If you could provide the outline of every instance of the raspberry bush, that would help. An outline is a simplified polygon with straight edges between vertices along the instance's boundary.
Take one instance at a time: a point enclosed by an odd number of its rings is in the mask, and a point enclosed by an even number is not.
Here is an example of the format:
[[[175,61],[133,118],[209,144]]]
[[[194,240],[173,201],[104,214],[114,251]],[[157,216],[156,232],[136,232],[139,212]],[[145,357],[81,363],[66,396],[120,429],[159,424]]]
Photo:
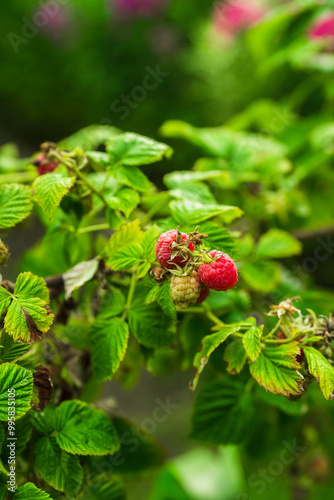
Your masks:
[[[212,158],[202,158],[191,170],[170,172],[164,176],[165,189],[157,189],[140,167],[171,160],[171,146],[133,133],[125,133],[107,126],[91,126],[56,144],[47,141],[32,159],[19,160],[0,188],[0,260],[2,274],[0,292],[1,336],[0,363],[0,499],[6,499],[10,469],[7,441],[14,429],[20,443],[17,451],[17,488],[13,499],[32,498],[125,499],[127,480],[160,471],[154,480],[153,500],[160,497],[164,474],[170,474],[164,452],[154,437],[107,407],[101,393],[104,382],[113,379],[125,387],[133,386],[142,368],[157,376],[187,370],[194,397],[190,436],[193,441],[216,445],[245,444],[245,455],[248,444],[271,427],[270,418],[303,430],[312,413],[319,411],[334,397],[334,376],[332,344],[334,325],[330,307],[333,295],[318,289],[318,303],[308,289],[308,278],[296,277],[292,270],[302,249],[301,242],[282,227],[276,228],[268,205],[248,224],[246,206],[237,206],[250,177],[237,174],[233,181],[228,179],[225,160],[211,149]],[[6,266],[11,250],[11,229],[41,224],[46,234],[25,252],[16,280],[9,280]],[[187,124],[187,137],[208,151],[217,138],[222,145],[228,133],[222,129],[196,129]],[[182,136],[186,124],[168,121],[161,130],[167,136]],[[283,155],[277,144],[265,143],[263,156]],[[263,174],[255,151],[252,182]],[[8,393],[15,388],[15,412],[8,412]],[[240,149],[239,137],[230,132],[228,140]],[[282,169],[279,177],[289,186],[289,173]],[[129,436],[137,443],[129,446]],[[304,462],[294,466],[305,469]]]

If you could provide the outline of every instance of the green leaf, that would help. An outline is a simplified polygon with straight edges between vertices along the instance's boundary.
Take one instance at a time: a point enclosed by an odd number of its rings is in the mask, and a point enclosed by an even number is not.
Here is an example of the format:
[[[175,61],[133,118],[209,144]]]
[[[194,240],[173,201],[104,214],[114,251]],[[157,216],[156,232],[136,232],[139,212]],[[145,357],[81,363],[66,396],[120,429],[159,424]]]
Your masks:
[[[301,382],[302,384],[302,376],[296,371],[301,368],[299,364],[296,360],[296,356],[301,352],[296,341],[276,347],[268,347],[264,348],[255,362],[250,363],[250,371],[252,375],[258,383],[262,387],[274,394],[281,394],[285,396],[294,395],[298,395],[302,393]]]
[[[142,192],[149,191],[151,185],[149,180],[138,167],[131,167],[120,165],[115,168],[109,170],[114,179],[119,183],[123,185],[131,187],[137,191]]]
[[[63,402],[60,406],[56,408],[56,437],[58,445],[64,450],[71,454],[86,455],[103,455],[117,451],[120,445],[118,437],[113,425],[109,420],[105,413],[100,410],[94,409],[85,403],[75,400]]]
[[[44,500],[51,499],[50,495],[36,487],[33,483],[28,482],[21,486],[16,490],[14,495],[13,500]]]
[[[125,355],[127,347],[129,335],[128,326],[126,322],[118,318],[113,318],[106,320],[99,320],[95,322],[93,326],[91,339],[92,345],[92,367],[98,381],[102,381],[111,379],[114,373],[118,370],[119,366]]]
[[[303,398],[296,401],[291,400],[287,398],[280,394],[273,394],[268,392],[258,385],[256,387],[256,392],[264,402],[271,406],[275,406],[285,413],[289,415],[300,416],[306,414],[309,408],[307,404]]]
[[[9,395],[8,391],[12,391],[15,390],[15,416],[17,420],[32,408],[30,404],[33,394],[33,375],[31,371],[17,365],[8,363],[4,363],[0,365],[0,421],[8,421],[8,401]]]
[[[148,347],[158,348],[171,345],[175,338],[175,333],[171,329],[171,321],[163,312],[159,306],[155,303],[145,304],[144,299],[136,299],[132,304],[128,314],[130,330],[140,343]]]
[[[28,187],[20,184],[3,184],[0,188],[0,229],[13,227],[27,217],[28,217],[32,209],[31,196],[31,192]]]
[[[165,454],[163,449],[152,435],[145,432],[133,423],[122,418],[114,418],[113,423],[119,436],[121,444],[120,450],[114,454],[114,469],[115,473],[138,473],[161,465],[165,458]]]
[[[110,287],[102,299],[101,306],[97,316],[97,320],[107,319],[118,315],[122,313],[124,309],[125,305],[125,298],[122,292],[118,288],[114,287]]]
[[[145,260],[151,262],[151,261],[155,261],[155,247],[158,239],[160,235],[160,230],[157,225],[152,225],[151,228],[144,232],[143,238],[142,238],[141,242],[141,246],[143,250],[143,255],[145,256]]]
[[[32,426],[40,433],[44,435],[49,435],[54,431],[56,426],[55,421],[55,410],[51,405],[47,405],[43,411],[30,411],[29,415]]]
[[[136,275],[138,280],[142,278],[148,273],[151,268],[151,264],[147,262],[142,262],[138,267],[137,271],[137,275]]]
[[[315,348],[306,346],[304,347],[304,351],[308,365],[309,372],[313,375],[319,384],[322,392],[325,398],[329,400],[333,399],[334,395],[334,368],[329,362],[323,355],[323,354],[316,349]]]
[[[84,151],[96,149],[99,145],[104,144],[107,140],[111,140],[115,135],[120,134],[120,130],[114,127],[108,125],[94,124],[87,127],[81,129],[72,135],[66,138],[61,140],[58,144],[59,148],[62,149],[72,150],[80,146]]]
[[[263,324],[259,327],[254,326],[247,330],[243,336],[242,341],[244,347],[247,354],[252,361],[256,361],[261,351],[260,337],[262,333],[263,329]]]
[[[230,221],[241,216],[244,212],[237,207],[224,205],[212,204],[205,204],[185,199],[184,200],[173,201],[169,204],[173,218],[177,224],[196,224],[221,214],[228,214]]]
[[[18,277],[15,284],[14,295],[19,296],[23,298],[33,297],[37,297],[45,301],[49,301],[49,292],[45,281],[43,278],[36,276],[30,272],[22,272]]]
[[[4,314],[10,305],[12,298],[11,294],[4,288],[0,286],[0,315],[1,317],[3,313]]]
[[[127,497],[125,488],[120,478],[116,477],[112,477],[101,475],[97,475],[90,481],[84,485],[78,496],[78,500],[126,500]]]
[[[217,249],[226,253],[230,255],[235,258],[238,254],[234,239],[226,229],[210,221],[206,221],[201,223],[199,229],[200,233],[204,233],[209,236],[203,240],[205,246],[210,249]]]
[[[245,364],[247,358],[247,354],[244,347],[241,339],[236,339],[229,344],[225,350],[223,358],[227,365],[227,371],[232,374],[236,374],[241,372]]]
[[[32,426],[30,421],[30,417],[31,411],[22,417],[15,422],[15,436],[16,440],[15,447],[16,456],[20,455],[25,450],[27,446],[30,441],[32,432]],[[4,446],[1,456],[3,463],[8,464],[8,460],[10,457],[10,451],[8,447]],[[5,443],[11,436],[11,432],[5,424]]]
[[[41,206],[42,211],[50,218],[52,217],[56,209],[60,204],[63,197],[67,194],[74,183],[75,178],[69,176],[66,168],[58,167],[56,171],[51,173],[47,173],[36,178],[32,186],[33,190],[33,198],[36,203]]]
[[[107,143],[106,149],[109,154],[110,158],[113,163],[121,163],[124,165],[144,165],[156,162],[165,157],[169,158],[173,151],[168,145],[157,142],[149,138],[133,133],[125,133],[117,136]]]
[[[250,286],[255,290],[265,292],[269,292],[275,289],[279,283],[280,279],[280,272],[278,264],[274,262],[268,261],[256,261],[258,262],[247,263],[249,262],[244,263],[242,267],[240,272],[241,276],[246,282]]]
[[[111,208],[122,211],[128,218],[132,212],[137,206],[140,200],[139,194],[135,190],[126,188],[122,188],[114,195],[106,198],[108,204]]]
[[[268,232],[261,236],[260,240],[259,240],[256,252],[259,257],[267,258],[280,258],[287,257],[301,253],[302,247],[301,243],[287,232],[276,228],[271,228]]]
[[[112,257],[108,259],[107,263],[112,270],[119,271],[124,271],[130,269],[139,265],[145,259],[141,245],[139,243],[135,243],[130,245],[115,253]]]
[[[209,358],[213,351],[227,339],[230,335],[239,330],[239,326],[235,326],[230,328],[226,328],[216,333],[205,336],[202,340],[201,346],[194,359],[195,375],[191,388],[195,390],[201,373],[209,360]]]
[[[156,297],[158,303],[161,307],[168,318],[169,317],[172,321],[176,321],[176,312],[175,305],[171,297],[170,284],[170,280],[165,280],[163,284],[157,286]]]
[[[69,495],[77,495],[83,480],[83,470],[80,464],[78,457],[68,454],[58,446],[55,436],[41,438],[37,443],[35,454],[35,468],[38,474],[51,486],[56,490],[64,492]]]
[[[21,342],[30,343],[40,341],[44,333],[48,331],[53,321],[54,316],[51,312],[46,301],[41,299],[38,297],[30,297],[21,289],[19,294],[15,295],[6,315],[4,324],[6,332],[13,337],[13,339]]]
[[[64,273],[63,274],[64,285],[65,291],[65,298],[68,299],[70,298],[74,290],[78,289],[93,278],[96,273],[100,261],[96,258],[88,261],[81,262],[75,266]]]
[[[209,383],[200,392],[195,400],[193,409],[191,438],[198,440],[217,445],[238,444],[246,439],[252,427],[254,411],[250,394],[245,391],[244,384],[240,383],[235,380],[226,377]]]
[[[136,220],[131,222],[120,227],[111,237],[107,243],[102,255],[108,259],[112,257],[119,251],[127,247],[128,246],[141,241],[143,234],[140,228],[140,224],[138,220]]]
[[[225,178],[225,173],[220,170],[203,171],[184,170],[186,171],[177,171],[169,173],[164,176],[164,183],[169,189],[173,189],[178,188],[183,185],[189,184],[193,184],[194,182],[213,179],[214,178]]]
[[[0,425],[0,453],[1,451],[5,437],[4,429],[3,428],[1,424]]]

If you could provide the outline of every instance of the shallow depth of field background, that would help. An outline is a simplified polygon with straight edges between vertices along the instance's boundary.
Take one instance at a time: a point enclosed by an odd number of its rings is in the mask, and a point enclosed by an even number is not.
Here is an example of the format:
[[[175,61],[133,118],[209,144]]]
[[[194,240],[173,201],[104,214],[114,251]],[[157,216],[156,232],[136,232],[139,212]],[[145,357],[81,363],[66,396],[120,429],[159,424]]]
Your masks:
[[[331,40],[322,50],[311,28],[313,21],[330,11],[330,2],[301,1],[270,1],[254,4],[245,0],[232,1],[232,15],[226,22],[219,3],[208,0],[65,0],[59,1],[11,0],[0,4],[0,55],[1,65],[0,88],[0,144],[15,142],[21,155],[27,157],[37,151],[40,143],[46,140],[57,141],[82,127],[95,123],[112,125],[125,131],[132,131],[170,143],[176,149],[173,158],[157,167],[144,168],[151,180],[161,187],[163,174],[170,170],[191,168],[199,153],[186,142],[164,139],[159,135],[159,128],[167,119],[180,119],[204,128],[226,124],[240,128],[244,119],[248,130],[279,138],[292,123],[296,124],[296,148],[312,119],[316,125],[319,114],[329,120],[333,112],[334,86],[333,72],[334,22],[329,29]],[[257,458],[257,450],[265,446],[260,435],[247,446],[253,447],[255,469],[244,463],[244,470],[237,450],[232,447],[216,450],[196,445],[187,440],[190,410],[194,396],[187,387],[192,373],[155,378],[146,372],[135,387],[127,391],[114,382],[107,385],[105,395],[114,399],[117,412],[132,419],[154,434],[166,446],[169,457],[177,457],[161,476],[157,500],[236,500],[286,498],[284,470],[276,474],[272,461]],[[11,249],[13,257],[6,271],[6,278],[13,279],[22,268],[20,258],[25,250],[35,244],[43,232],[37,224],[24,226],[12,231],[7,241]],[[319,263],[312,277],[316,285],[329,290],[333,287],[333,258]],[[144,499],[151,488],[151,478],[134,483],[131,500]],[[154,410],[168,398],[175,407],[161,423],[153,420]],[[257,474],[241,495],[239,486],[260,468],[270,471],[261,489]],[[269,27],[249,37],[254,26],[271,16],[277,20]],[[306,240],[301,260],[314,254],[316,240]],[[326,222],[325,212],[333,202],[330,198],[319,201],[319,217]],[[280,22],[286,22],[287,28],[271,38],[267,35]],[[276,436],[282,443],[294,441],[287,423],[286,435]],[[179,477],[187,493],[183,496],[173,478]],[[305,8],[305,14],[293,20],[297,10]],[[239,8],[249,10],[240,21]]]

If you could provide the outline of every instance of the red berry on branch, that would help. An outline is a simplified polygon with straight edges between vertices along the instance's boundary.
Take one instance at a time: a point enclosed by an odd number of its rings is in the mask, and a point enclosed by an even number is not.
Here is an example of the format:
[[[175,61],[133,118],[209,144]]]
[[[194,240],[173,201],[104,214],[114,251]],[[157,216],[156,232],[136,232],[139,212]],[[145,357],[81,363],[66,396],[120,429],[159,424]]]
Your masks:
[[[192,251],[195,249],[192,243],[188,241],[188,237],[186,233],[182,233],[176,230],[170,230],[162,234],[161,233],[155,248],[156,256],[157,260],[161,266],[171,269],[175,269],[176,266],[183,267],[188,261],[190,257],[185,250],[187,248]],[[180,249],[176,249],[179,243]],[[171,256],[175,253],[175,256]]]
[[[48,160],[45,154],[46,153],[40,153],[36,158],[33,163],[36,165],[37,169],[39,175],[44,175],[44,174],[53,172],[58,166],[60,162],[55,162]]]
[[[205,263],[201,264],[198,270],[198,273],[203,284],[217,291],[225,291],[233,287],[238,281],[237,269],[235,263],[231,257],[224,253],[213,249],[209,254],[214,260],[209,263]]]

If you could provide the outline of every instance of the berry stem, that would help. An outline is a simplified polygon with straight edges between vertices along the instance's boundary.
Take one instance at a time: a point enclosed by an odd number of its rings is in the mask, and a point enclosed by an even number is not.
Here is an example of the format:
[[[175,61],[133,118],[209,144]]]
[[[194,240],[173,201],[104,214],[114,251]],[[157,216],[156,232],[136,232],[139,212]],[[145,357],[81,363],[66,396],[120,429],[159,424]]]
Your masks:
[[[137,279],[137,270],[135,270],[132,274],[126,303],[123,314],[121,318],[123,320],[127,319],[128,312],[130,308],[135,290]]]
[[[78,229],[77,234],[82,234],[84,233],[97,231],[110,229],[110,226],[106,223],[100,223],[102,224],[98,224],[84,227]]]
[[[62,155],[55,151],[52,154],[52,156],[56,157],[58,160],[71,170],[86,184],[89,189],[101,199],[106,207],[108,207],[108,204],[105,199],[103,195],[89,182],[85,176],[81,171],[82,167],[83,169],[86,164],[85,160],[79,167],[78,167],[74,161],[70,160],[69,161],[65,159]]]

